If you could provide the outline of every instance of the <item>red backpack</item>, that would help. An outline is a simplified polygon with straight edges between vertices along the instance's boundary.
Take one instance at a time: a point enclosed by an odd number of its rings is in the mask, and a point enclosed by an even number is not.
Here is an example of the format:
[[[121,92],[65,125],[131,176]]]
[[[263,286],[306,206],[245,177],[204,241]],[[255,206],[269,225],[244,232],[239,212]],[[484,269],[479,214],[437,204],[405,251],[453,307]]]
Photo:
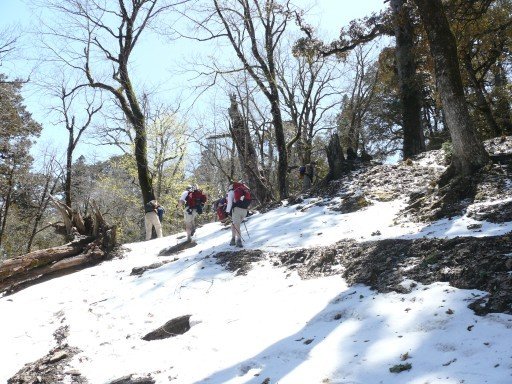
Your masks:
[[[202,208],[206,201],[206,197],[202,192],[202,191],[198,189],[193,191],[189,191],[189,192],[186,198],[186,205],[188,208],[195,209]]]
[[[237,183],[236,181],[233,185],[234,198],[233,202],[235,207],[238,207],[246,209],[248,208],[251,202],[251,196],[250,191],[248,187],[242,183]]]
[[[216,203],[216,212],[219,220],[222,221],[227,217],[226,207],[227,203],[227,199],[225,198],[221,198],[223,199],[219,199]]]

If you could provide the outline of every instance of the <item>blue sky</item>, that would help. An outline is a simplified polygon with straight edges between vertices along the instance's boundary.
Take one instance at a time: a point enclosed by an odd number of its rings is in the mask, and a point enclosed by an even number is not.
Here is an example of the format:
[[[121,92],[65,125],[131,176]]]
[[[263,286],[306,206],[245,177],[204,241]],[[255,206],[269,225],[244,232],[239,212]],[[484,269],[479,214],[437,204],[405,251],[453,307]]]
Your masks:
[[[187,41],[170,42],[154,35],[143,40],[135,52],[136,57],[133,64],[137,71],[136,82],[139,86],[149,89],[156,89],[160,99],[171,102],[186,90],[191,75],[177,74],[184,62],[184,58],[191,56],[195,51],[203,48],[196,48],[198,44]],[[350,20],[367,15],[384,7],[383,0],[361,0],[357,2],[346,0],[319,0],[315,2],[307,0],[298,0],[297,3],[304,5],[310,4],[313,8],[310,13],[311,24],[319,23],[322,35],[328,40],[335,39],[341,26],[348,24]],[[50,145],[57,145],[63,152],[67,142],[66,137],[67,133],[63,127],[54,126],[52,121],[48,116],[48,98],[39,92],[35,92],[30,86],[25,86],[24,93],[26,105],[36,120],[43,124],[43,133],[32,153],[36,153]],[[33,46],[33,37],[27,35],[23,40],[19,50],[10,62],[5,62],[2,69],[10,78],[17,77],[27,78],[36,64],[26,58],[36,56]],[[4,27],[13,24],[18,24],[25,28],[29,29],[31,14],[29,7],[30,0],[1,0],[0,26]],[[77,147],[76,155],[85,154],[89,156],[93,153],[100,157],[108,156],[110,152],[103,153],[107,148],[82,143]],[[207,108],[199,104],[192,109],[192,113],[203,114]]]

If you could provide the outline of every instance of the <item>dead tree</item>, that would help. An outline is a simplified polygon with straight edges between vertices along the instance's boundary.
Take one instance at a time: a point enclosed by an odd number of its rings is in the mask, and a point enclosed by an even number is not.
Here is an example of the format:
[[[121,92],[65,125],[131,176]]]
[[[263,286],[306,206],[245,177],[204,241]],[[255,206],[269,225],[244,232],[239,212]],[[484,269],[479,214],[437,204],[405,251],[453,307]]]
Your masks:
[[[236,97],[233,93],[230,97],[230,106],[229,110],[230,122],[230,129],[231,135],[236,146],[242,168],[244,173],[248,178],[249,184],[253,189],[257,199],[262,205],[273,200],[270,189],[262,175],[258,161],[257,153],[253,144],[250,134],[249,128],[246,121],[243,117],[238,108]]]
[[[323,183],[327,183],[331,181],[339,179],[343,175],[344,169],[345,160],[343,154],[339,136],[337,133],[332,135],[326,148],[327,158],[328,159],[329,171],[327,175],[323,181]]]
[[[52,202],[61,215],[64,222],[52,224],[56,232],[65,235],[70,241],[64,245],[47,249],[34,251],[27,254],[8,259],[0,264],[0,293],[12,293],[29,286],[56,276],[72,272],[98,263],[106,259],[111,255],[116,243],[116,227],[107,224],[97,205],[93,202],[91,215],[84,218],[77,212],[53,197]]]

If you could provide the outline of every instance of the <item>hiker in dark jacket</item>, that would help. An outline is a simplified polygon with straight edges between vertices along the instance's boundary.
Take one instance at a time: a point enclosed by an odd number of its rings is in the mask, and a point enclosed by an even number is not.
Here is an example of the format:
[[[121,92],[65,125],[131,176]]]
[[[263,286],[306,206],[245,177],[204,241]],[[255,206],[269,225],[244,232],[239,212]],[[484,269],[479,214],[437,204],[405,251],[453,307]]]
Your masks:
[[[145,212],[145,220],[146,240],[150,240],[152,235],[152,228],[154,227],[158,238],[163,237],[161,223],[158,216],[157,211],[159,205],[157,200],[151,200],[144,206]]]

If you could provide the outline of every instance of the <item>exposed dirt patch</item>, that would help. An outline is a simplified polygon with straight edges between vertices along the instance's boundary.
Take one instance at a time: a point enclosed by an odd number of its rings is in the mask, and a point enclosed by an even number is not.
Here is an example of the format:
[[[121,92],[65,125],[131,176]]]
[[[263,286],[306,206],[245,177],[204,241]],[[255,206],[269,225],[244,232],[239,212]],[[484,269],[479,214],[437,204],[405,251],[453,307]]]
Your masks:
[[[512,233],[501,236],[477,238],[473,237],[459,237],[451,239],[425,238],[412,240],[392,239],[359,243],[353,240],[343,240],[331,246],[307,249],[301,249],[279,253],[265,253],[259,250],[245,250],[234,252],[224,252],[216,255],[218,262],[237,275],[244,275],[251,269],[253,264],[265,257],[270,258],[275,266],[297,271],[300,276],[305,279],[340,274],[351,284],[365,284],[380,292],[408,292],[413,287],[404,283],[407,279],[424,284],[429,284],[440,281],[461,289],[474,289],[485,291],[485,295],[475,297],[475,301],[469,305],[477,314],[482,315],[493,312],[512,313]]]
[[[407,278],[424,284],[440,281],[449,283],[455,287],[465,289],[476,289],[488,292],[488,295],[476,301],[471,307],[478,314],[485,314],[491,312],[500,312],[512,314],[512,232],[503,236],[479,238],[469,237],[460,237],[452,239],[426,239],[404,240],[389,239],[380,241],[360,243],[351,240],[339,242],[330,247],[296,250],[274,255],[278,264],[297,271],[304,278],[340,274],[351,284],[363,283],[381,292],[395,291],[405,292],[409,289],[401,283]]]
[[[407,290],[402,284],[405,278],[426,284],[438,281],[448,282],[458,288],[477,289],[489,292],[488,296],[476,300],[471,307],[479,314],[494,312],[512,313],[512,244],[510,233],[503,236],[482,238],[464,237],[449,239],[386,240],[362,243],[349,240],[340,242],[330,247],[296,250],[272,256],[276,264],[297,270],[303,278],[340,273],[351,283],[364,283],[382,292]],[[352,171],[339,180],[305,195],[291,198],[288,204],[298,204],[297,209],[305,210],[314,205],[320,205],[341,213],[352,212],[365,207],[373,201],[387,201],[402,199],[408,202],[408,206],[396,217],[395,222],[427,222],[441,218],[465,215],[476,220],[500,223],[512,221],[512,137],[502,137],[487,141],[485,145],[493,161],[471,179],[460,179],[452,186],[441,189],[436,184],[446,168],[446,155],[442,150],[426,152],[411,160],[403,161],[392,165],[369,163],[354,164]],[[474,224],[476,231],[480,224]]]
[[[380,164],[371,162],[353,163],[351,171],[338,180],[314,189],[310,193],[289,199],[289,204],[301,204],[305,198],[317,198],[316,205],[327,205],[333,210],[345,213],[362,209],[373,201],[389,201],[403,198],[409,204],[397,218],[397,222],[407,221],[426,222],[461,215],[466,213],[477,220],[485,220],[498,223],[512,220],[512,137],[503,137],[486,141],[485,145],[491,157],[492,162],[473,177],[464,179],[457,178],[454,184],[444,188],[439,188],[438,181],[447,167],[446,156],[443,150],[425,152],[412,159],[394,164]]]
[[[252,267],[252,263],[259,261],[263,259],[264,255],[263,251],[259,250],[253,250],[241,249],[241,250],[230,252],[221,252],[214,255],[214,256],[219,264],[224,266],[228,270],[234,272],[236,276],[242,275],[246,275]]]
[[[68,333],[68,326],[63,326],[56,330],[53,335],[57,343],[56,347],[49,351],[47,355],[33,362],[27,364],[11,378],[7,382],[7,384],[30,384],[34,383],[55,384],[61,383],[80,384],[84,384],[88,381],[77,371],[68,369],[68,364],[72,357],[80,351],[76,348],[69,346],[66,341]]]

